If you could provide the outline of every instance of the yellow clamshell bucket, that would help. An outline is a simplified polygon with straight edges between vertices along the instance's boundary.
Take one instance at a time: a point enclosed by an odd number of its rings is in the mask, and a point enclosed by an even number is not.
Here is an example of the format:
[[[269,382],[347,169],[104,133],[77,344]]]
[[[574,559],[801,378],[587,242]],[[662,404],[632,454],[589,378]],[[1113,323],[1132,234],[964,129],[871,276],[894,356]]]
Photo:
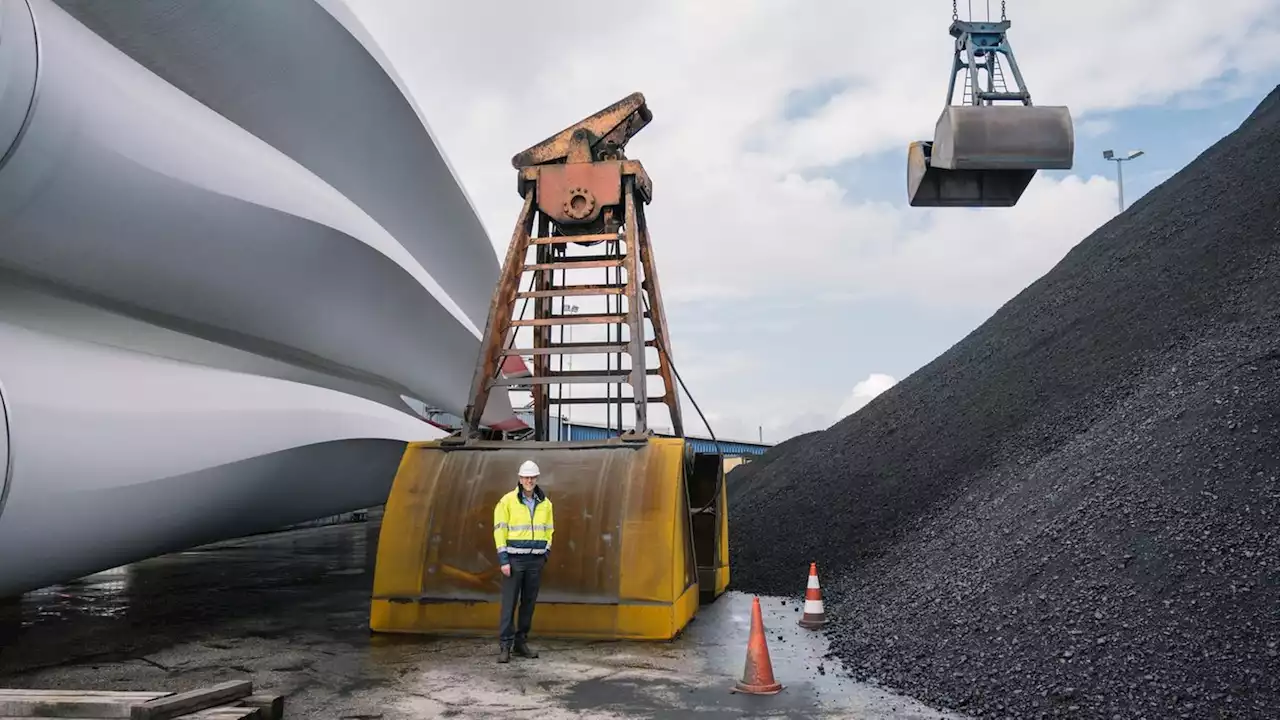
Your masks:
[[[695,614],[701,599],[715,599],[728,584],[728,548],[722,461],[717,453],[705,459],[687,452],[685,439],[652,436],[638,441],[616,439],[574,442],[489,441],[454,445],[434,441],[409,445],[386,504],[377,555],[370,623],[373,632],[497,637],[502,579],[493,538],[493,508],[502,495],[517,487],[517,469],[524,460],[534,460],[543,471],[538,482],[554,505],[554,536],[537,601],[533,634],[544,637],[599,639],[666,640],[675,637]],[[704,560],[699,568],[694,537]]]
[[[1010,22],[970,22],[954,20],[950,30],[957,43],[948,103],[954,99],[956,73],[964,73],[963,103],[946,105],[936,122],[933,140],[912,142],[908,147],[907,178],[909,204],[914,207],[1014,207],[1038,170],[1071,169],[1074,155],[1074,131],[1069,108],[1062,106],[1033,106],[1006,37]],[[1006,83],[1006,65],[1015,85],[1011,91]],[[1017,104],[996,105],[1005,101]]]

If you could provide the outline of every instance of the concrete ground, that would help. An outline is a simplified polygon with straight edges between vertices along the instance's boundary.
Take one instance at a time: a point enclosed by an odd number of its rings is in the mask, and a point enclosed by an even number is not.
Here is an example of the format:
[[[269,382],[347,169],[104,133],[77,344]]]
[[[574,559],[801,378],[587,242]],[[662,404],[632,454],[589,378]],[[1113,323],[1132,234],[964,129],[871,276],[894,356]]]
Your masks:
[[[761,598],[774,674],[786,688],[776,696],[749,696],[729,692],[742,672],[750,623],[751,597],[731,592],[701,612],[681,637],[670,643],[539,641],[540,659],[497,664],[494,640],[372,636],[366,627],[377,523],[315,528],[229,542],[154,559],[25,596],[19,604],[0,609],[0,686],[12,688],[182,690],[232,679],[251,679],[256,691],[286,695],[286,717],[350,719],[434,718],[678,718],[695,711],[715,717],[860,718],[912,719],[955,718],[877,688],[843,679],[835,662],[827,659],[824,635],[797,628],[801,599]]]

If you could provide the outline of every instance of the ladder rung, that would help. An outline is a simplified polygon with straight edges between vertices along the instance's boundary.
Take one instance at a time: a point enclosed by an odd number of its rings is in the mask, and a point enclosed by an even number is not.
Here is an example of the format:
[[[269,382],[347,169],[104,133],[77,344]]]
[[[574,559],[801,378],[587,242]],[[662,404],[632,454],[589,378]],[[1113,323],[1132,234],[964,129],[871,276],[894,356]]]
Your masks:
[[[622,294],[625,290],[625,284],[584,284],[582,285],[567,285],[552,289],[520,292],[516,295],[517,299],[569,296],[612,295]]]
[[[977,97],[982,100],[1025,100],[1028,94],[1024,92],[995,92],[979,91]]]
[[[540,348],[513,348],[504,350],[502,354],[505,356],[574,354],[625,353],[629,351],[629,345],[625,343],[617,343],[613,344],[563,344]]]
[[[598,370],[576,370],[550,371],[545,375],[548,377],[558,377],[562,378],[569,377],[590,377],[598,375],[602,371]],[[660,374],[660,371],[656,368],[646,368],[646,374],[653,376]],[[629,377],[630,373],[629,369],[625,370],[615,370],[614,373],[621,375],[625,373],[624,377]]]
[[[572,397],[548,398],[548,405],[554,405],[600,404],[615,403],[634,404],[635,398],[629,396],[620,398],[590,397]],[[647,398],[648,403],[666,403],[666,395],[661,396],[651,397]]]
[[[569,377],[533,377],[497,378],[491,381],[491,386],[521,386],[571,384],[611,384],[626,383],[630,377],[630,372],[625,373],[605,374],[597,374]]]
[[[570,342],[550,343],[546,347],[555,348],[595,347],[602,344],[596,341],[585,341],[583,342]],[[644,343],[646,347],[657,347],[657,341],[654,339],[646,339]],[[619,343],[624,349],[629,347],[629,341],[614,341]]]
[[[524,267],[525,271],[543,271],[589,269],[596,268],[623,267],[625,258],[602,258],[592,255],[591,259],[571,262],[558,262],[531,264]]]
[[[625,253],[608,253],[610,254],[596,255],[564,256],[557,258],[557,262],[573,264],[607,260],[612,261],[622,261],[626,255]]]
[[[629,316],[625,314],[609,314],[553,315],[548,317],[513,321],[511,326],[524,327],[562,325],[599,324],[619,324],[627,322]]]
[[[539,237],[530,239],[531,244],[545,245],[546,244],[564,244],[578,242],[597,242],[623,239],[618,234],[588,234],[587,235],[569,236]]]

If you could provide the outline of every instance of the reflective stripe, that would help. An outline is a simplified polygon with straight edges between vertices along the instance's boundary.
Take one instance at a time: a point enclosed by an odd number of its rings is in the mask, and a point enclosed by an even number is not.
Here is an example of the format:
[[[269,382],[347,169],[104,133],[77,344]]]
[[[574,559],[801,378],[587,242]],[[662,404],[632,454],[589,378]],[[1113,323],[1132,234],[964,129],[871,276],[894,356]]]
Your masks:
[[[535,524],[533,525],[525,524],[523,525],[513,525],[507,526],[512,533],[525,532],[529,532],[546,531],[554,529],[552,524]],[[505,523],[501,525],[505,526]]]
[[[508,524],[505,522],[499,522],[494,525],[494,529],[500,529],[507,528]]]
[[[543,547],[531,547],[509,546],[504,546],[497,548],[498,553],[517,554],[543,554],[549,551],[549,546]]]

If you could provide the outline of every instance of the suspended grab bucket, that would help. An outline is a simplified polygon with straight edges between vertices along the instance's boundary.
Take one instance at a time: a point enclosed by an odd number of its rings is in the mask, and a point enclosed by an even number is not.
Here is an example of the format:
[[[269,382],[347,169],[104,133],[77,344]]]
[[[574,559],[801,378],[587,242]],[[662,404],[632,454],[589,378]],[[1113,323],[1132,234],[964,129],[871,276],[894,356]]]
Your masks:
[[[1074,129],[1068,108],[1060,106],[992,105],[988,106],[947,106],[936,123],[932,157],[932,167],[947,170],[1025,170],[1070,169],[1073,163],[1074,149]]]
[[[913,142],[908,150],[908,192],[910,205],[916,207],[1010,207],[1016,204],[1037,171],[1045,169],[1071,169],[1074,155],[1074,130],[1068,108],[1054,106],[993,105],[989,106],[947,106],[937,121],[934,140]]]

